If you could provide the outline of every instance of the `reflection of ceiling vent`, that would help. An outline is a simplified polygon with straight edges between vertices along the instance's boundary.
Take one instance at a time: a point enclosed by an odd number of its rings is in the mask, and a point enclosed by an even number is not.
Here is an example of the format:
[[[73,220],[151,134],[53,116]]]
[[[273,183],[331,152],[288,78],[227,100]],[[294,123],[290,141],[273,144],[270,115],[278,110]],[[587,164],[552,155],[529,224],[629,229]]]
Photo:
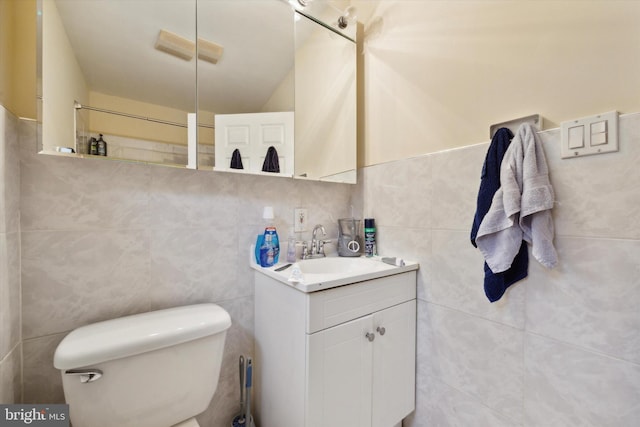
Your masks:
[[[195,54],[195,44],[191,41],[178,35],[165,30],[160,30],[156,41],[155,48],[159,50],[178,57],[185,60],[190,61]]]
[[[209,62],[215,65],[221,57],[223,53],[224,49],[222,46],[210,41],[198,37],[198,58]]]

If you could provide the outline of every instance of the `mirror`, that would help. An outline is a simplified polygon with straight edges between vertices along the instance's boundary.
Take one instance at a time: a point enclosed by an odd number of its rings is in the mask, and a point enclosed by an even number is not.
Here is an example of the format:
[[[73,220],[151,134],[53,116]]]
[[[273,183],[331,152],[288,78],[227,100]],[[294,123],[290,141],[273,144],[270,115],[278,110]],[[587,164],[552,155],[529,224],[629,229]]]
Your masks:
[[[95,142],[101,133],[106,143],[106,158],[132,160],[182,166],[187,165],[187,114],[196,112],[195,61],[169,54],[155,48],[161,29],[177,37],[169,40],[175,49],[185,49],[196,40],[196,0],[171,0],[159,2],[151,0],[112,1],[45,0],[38,3],[41,11],[42,131],[41,152],[48,154],[73,151],[79,156],[89,156],[91,151],[89,141]]]
[[[278,175],[293,176],[293,138],[294,92],[294,37],[293,10],[287,2],[268,0],[203,0],[198,3],[198,36],[218,46],[219,56],[215,63],[203,61],[199,63],[198,75],[199,121],[214,127],[216,133],[210,138],[200,138],[200,144],[215,147],[215,162],[210,165],[199,160],[200,167],[212,167],[216,170],[249,173],[262,173],[262,167],[270,145],[276,149],[279,162]],[[232,164],[233,154],[237,149],[236,162]]]
[[[99,134],[107,144],[107,159],[122,159],[202,169],[274,174],[262,171],[263,165],[278,160],[280,176],[355,183],[355,43],[339,33],[338,22],[341,12],[334,4],[344,5],[344,1],[313,2],[313,7],[302,8],[298,0],[139,0],[128,1],[38,0],[39,18],[39,87],[42,134],[38,151],[48,154],[94,157],[92,142],[99,155]],[[244,170],[232,170],[233,144],[246,143],[256,131],[261,139],[259,149],[239,149]],[[353,48],[331,47],[332,43],[350,44]],[[346,126],[343,130],[327,127],[337,123]],[[322,24],[317,17],[328,20],[329,24]]]
[[[356,183],[356,44],[350,39],[299,13],[296,18],[295,85],[295,177],[326,181],[352,183]]]

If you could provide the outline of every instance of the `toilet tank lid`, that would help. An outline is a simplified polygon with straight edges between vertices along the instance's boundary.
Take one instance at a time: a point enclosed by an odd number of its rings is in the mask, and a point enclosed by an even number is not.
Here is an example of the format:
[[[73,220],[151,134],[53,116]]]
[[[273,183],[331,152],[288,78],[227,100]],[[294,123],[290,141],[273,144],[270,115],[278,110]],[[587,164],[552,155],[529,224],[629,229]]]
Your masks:
[[[194,340],[225,331],[231,326],[230,316],[223,308],[215,304],[198,304],[133,315],[87,325],[74,330],[61,341],[54,354],[54,366],[61,370],[85,367],[107,361],[135,355]]]

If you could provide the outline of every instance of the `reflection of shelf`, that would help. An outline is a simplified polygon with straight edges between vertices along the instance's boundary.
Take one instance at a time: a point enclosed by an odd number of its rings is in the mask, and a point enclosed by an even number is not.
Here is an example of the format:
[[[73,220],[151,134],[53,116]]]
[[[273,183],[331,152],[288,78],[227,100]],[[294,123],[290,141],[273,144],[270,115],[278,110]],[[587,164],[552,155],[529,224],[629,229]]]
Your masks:
[[[104,156],[92,155],[77,153],[63,153],[52,150],[42,150],[37,154],[44,154],[57,156],[64,157],[76,158],[91,159],[97,159],[113,161],[117,161],[134,163],[155,164],[161,164],[165,166],[184,169],[187,166],[183,164],[161,163],[128,158],[123,158],[111,156]]]
[[[115,135],[103,134],[108,146],[107,157],[84,154],[70,154],[47,151],[47,154],[53,154],[89,158],[102,158],[168,165],[179,165],[183,168],[187,163],[187,145],[176,144],[124,137]],[[200,164],[209,166],[213,164],[213,158],[214,146],[201,144],[198,147],[198,157]]]
[[[277,177],[292,178],[294,175],[283,173],[277,173],[258,171],[251,171],[243,169],[235,169],[218,167],[214,167],[212,171],[221,172],[228,172],[240,174],[244,174],[268,176]]]

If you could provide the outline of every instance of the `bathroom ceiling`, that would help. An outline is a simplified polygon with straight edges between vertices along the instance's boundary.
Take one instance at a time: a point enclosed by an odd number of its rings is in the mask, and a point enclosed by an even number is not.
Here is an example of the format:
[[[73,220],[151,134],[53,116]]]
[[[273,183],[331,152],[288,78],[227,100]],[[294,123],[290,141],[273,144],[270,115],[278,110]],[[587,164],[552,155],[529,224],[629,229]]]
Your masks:
[[[56,4],[70,43],[90,91],[191,111],[195,109],[195,59],[187,61],[154,49],[157,36],[161,28],[194,41],[196,37],[195,0],[114,0],[108,1],[56,0]],[[291,69],[293,63],[294,47],[292,18],[287,5],[280,1],[250,0],[235,0],[227,1],[201,0],[198,4],[198,36],[224,46],[224,54],[216,65],[203,61],[198,62],[200,110],[228,113],[258,111],[264,104]]]

